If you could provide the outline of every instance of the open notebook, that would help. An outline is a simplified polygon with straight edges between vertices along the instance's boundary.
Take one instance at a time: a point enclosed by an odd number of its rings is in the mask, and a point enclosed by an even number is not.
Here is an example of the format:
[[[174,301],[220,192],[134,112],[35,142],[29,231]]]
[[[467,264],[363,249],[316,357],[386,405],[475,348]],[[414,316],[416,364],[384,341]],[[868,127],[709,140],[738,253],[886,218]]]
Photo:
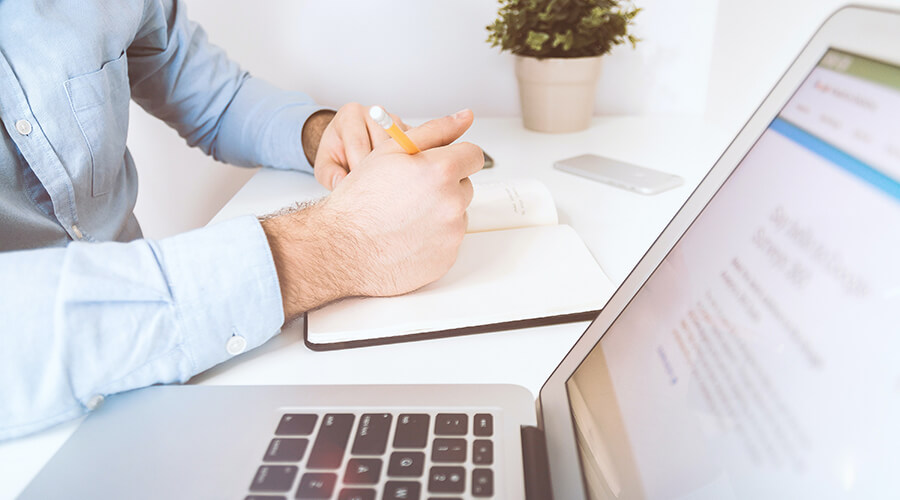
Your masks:
[[[393,297],[360,297],[340,300],[308,313],[305,322],[305,341],[311,349],[324,350],[491,331],[593,319],[614,291],[614,287],[573,228],[559,224],[555,205],[548,189],[536,180],[475,185],[475,198],[469,208],[468,234],[463,239],[456,262],[447,274],[437,281],[405,295]]]

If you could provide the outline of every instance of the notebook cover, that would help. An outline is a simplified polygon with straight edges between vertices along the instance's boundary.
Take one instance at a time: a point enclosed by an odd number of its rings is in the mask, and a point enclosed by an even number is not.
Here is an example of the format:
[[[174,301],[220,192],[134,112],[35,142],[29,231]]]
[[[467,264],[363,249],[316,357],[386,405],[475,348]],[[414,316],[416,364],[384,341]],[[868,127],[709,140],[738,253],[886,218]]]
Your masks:
[[[601,310],[593,310],[583,312],[519,320],[467,327],[377,338],[340,342],[333,342],[317,344],[310,341],[307,336],[308,328],[307,314],[304,314],[303,339],[307,347],[315,351],[325,351],[381,345],[414,341],[436,339],[449,337],[518,329],[584,321],[593,321]]]

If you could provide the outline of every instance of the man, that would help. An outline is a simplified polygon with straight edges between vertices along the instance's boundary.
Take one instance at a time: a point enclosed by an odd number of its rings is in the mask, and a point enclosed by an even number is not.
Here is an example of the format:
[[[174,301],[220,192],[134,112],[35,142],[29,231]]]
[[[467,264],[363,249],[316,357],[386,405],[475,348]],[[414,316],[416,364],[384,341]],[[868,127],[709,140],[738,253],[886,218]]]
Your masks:
[[[322,109],[301,93],[280,91],[244,73],[186,19],[181,0],[146,0],[142,2],[3,0],[0,4],[0,198],[0,317],[0,439],[26,434],[97,408],[106,395],[158,383],[178,382],[268,340],[286,320],[342,296],[403,294],[441,277],[453,263],[466,224],[465,211],[473,193],[469,177],[484,164],[480,149],[468,143],[452,144],[473,122],[469,110],[436,120],[407,132],[423,152],[410,157],[367,118],[363,106],[348,104],[335,113]],[[239,165],[309,170],[314,159],[316,179],[333,191],[325,200],[304,209],[290,210],[261,220],[245,217],[158,241],[143,240],[132,211],[138,190],[135,168],[125,145],[129,98],[176,129],[188,142],[218,159]]]

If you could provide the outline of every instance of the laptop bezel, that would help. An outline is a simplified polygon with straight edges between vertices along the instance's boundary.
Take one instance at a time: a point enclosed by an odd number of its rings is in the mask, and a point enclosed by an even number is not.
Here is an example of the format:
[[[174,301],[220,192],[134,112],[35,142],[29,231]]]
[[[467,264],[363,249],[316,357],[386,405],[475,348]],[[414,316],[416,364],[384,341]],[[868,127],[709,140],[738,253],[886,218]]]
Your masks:
[[[551,375],[542,388],[537,402],[539,423],[546,435],[552,485],[555,498],[587,498],[578,453],[566,386],[568,379],[621,313],[753,146],[829,49],[834,49],[899,65],[900,56],[890,48],[900,46],[900,11],[852,5],[837,10],[827,19],[807,44],[675,216],[652,245],[607,304]]]

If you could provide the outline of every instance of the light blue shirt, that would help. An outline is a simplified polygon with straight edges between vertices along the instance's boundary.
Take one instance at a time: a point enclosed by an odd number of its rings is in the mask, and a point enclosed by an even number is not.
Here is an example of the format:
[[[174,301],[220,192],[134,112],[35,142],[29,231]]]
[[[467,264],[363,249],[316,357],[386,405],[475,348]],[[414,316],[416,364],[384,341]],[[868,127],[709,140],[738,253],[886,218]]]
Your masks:
[[[181,382],[243,350],[259,346],[277,332],[284,320],[279,284],[267,240],[256,218],[246,217],[158,241],[143,240],[133,212],[138,186],[136,171],[126,143],[130,98],[177,130],[187,143],[229,164],[310,170],[300,143],[302,125],[319,108],[303,93],[282,91],[248,75],[207,40],[204,31],[185,17],[183,2],[172,0],[119,1],[101,0],[0,0],[0,277],[0,440],[25,434],[77,416],[97,405],[105,395],[159,383]]]

